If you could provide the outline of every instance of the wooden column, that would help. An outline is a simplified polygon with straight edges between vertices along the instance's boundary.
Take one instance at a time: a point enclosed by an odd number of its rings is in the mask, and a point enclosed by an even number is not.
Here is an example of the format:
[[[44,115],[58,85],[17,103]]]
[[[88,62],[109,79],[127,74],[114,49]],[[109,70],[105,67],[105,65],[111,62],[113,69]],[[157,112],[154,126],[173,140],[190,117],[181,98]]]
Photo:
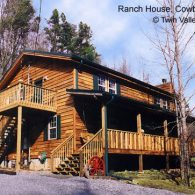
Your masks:
[[[137,117],[137,132],[140,133],[141,133],[141,128],[142,130],[141,125],[141,114],[138,114]]]
[[[74,104],[73,113],[73,137],[74,135],[73,140],[73,150],[75,153],[76,149],[76,138],[77,140],[76,133],[77,133],[76,130],[76,111],[75,106]],[[74,68],[73,73],[73,87],[74,89],[78,89],[78,72],[77,68]]]
[[[16,171],[19,171],[20,169],[21,153],[21,139],[22,123],[22,108],[20,105],[18,108],[18,113],[17,128],[17,141],[16,156]]]
[[[102,113],[102,123],[103,139],[103,143],[104,153],[105,169],[105,174],[108,175],[108,139],[107,124],[107,106],[103,104],[102,107],[101,111]]]
[[[139,150],[143,150],[143,136],[142,129],[141,118],[141,114],[138,114],[137,117],[137,126],[138,138],[139,136],[138,142]],[[143,154],[140,154],[139,157],[139,172],[143,172]]]
[[[164,147],[166,158],[166,170],[169,170],[169,156],[167,152],[167,148],[168,134],[168,123],[166,119],[163,124],[164,128]]]
[[[76,149],[76,137],[77,139],[76,134],[77,136],[76,132],[77,134],[76,129],[76,112],[77,112],[75,108],[75,107],[74,105],[73,112],[73,137],[74,135],[73,140],[73,150],[75,153]]]
[[[73,83],[74,81],[73,85],[74,89],[78,89],[78,71],[75,67],[73,71],[73,76],[74,80]]]
[[[143,155],[141,153],[139,156],[139,172],[142,173],[143,171]]]

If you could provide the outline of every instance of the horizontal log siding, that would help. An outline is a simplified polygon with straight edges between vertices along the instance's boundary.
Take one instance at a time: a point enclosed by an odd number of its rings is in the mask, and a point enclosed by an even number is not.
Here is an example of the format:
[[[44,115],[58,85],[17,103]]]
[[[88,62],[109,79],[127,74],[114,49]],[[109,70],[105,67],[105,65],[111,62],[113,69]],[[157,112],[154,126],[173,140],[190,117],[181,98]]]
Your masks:
[[[84,71],[78,71],[78,88],[80,89],[84,89],[89,90],[93,89],[93,75]]]
[[[65,92],[65,88],[73,88],[73,68],[68,63],[70,62],[63,62],[63,64],[58,61],[54,61],[50,60],[47,61],[43,60],[39,60],[33,65],[31,65],[30,69],[26,66],[19,70],[19,71],[12,80],[8,86],[16,85],[21,78],[27,84],[28,72],[30,73],[30,78],[34,81],[45,76],[49,79],[43,82],[43,87],[45,88],[52,89],[57,91],[57,114],[61,116],[61,139],[57,140],[52,140],[44,141],[44,133],[43,129],[39,129],[35,127],[33,130],[33,134],[37,132],[38,136],[35,141],[31,147],[31,158],[37,158],[40,153],[45,151],[50,157],[50,152],[56,147],[73,133],[73,111],[74,105],[72,97]]]
[[[126,97],[130,98],[143,102],[147,103],[152,104],[154,103],[154,99],[153,99],[152,95],[146,93],[130,87],[129,86],[121,85],[121,95]]]

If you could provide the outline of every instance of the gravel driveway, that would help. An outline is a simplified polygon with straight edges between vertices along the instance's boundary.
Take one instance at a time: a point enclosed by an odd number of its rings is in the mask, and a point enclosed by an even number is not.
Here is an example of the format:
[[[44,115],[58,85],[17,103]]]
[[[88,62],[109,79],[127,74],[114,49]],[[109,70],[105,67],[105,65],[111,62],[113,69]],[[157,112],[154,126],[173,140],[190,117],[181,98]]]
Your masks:
[[[13,176],[0,174],[0,195],[46,195],[44,194],[51,195],[88,195],[86,194],[93,195],[150,195],[173,195],[177,194],[166,190],[160,190],[149,188],[145,188],[140,186],[127,184],[118,181],[112,180],[98,179],[94,180],[77,177],[68,177],[51,175],[51,174],[46,175],[35,173],[20,173],[20,174]]]

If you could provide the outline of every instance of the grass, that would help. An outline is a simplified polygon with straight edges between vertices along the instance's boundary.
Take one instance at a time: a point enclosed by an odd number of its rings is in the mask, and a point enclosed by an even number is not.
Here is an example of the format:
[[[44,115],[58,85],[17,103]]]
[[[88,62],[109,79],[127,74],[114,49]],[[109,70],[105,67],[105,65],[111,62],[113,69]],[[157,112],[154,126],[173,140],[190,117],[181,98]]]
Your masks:
[[[114,172],[112,172],[110,174],[118,179],[122,180],[127,183],[131,184],[135,184],[147,187],[150,187],[160,189],[164,189],[176,192],[180,192],[190,194],[194,194],[195,192],[195,171],[192,171],[193,178],[192,176],[191,181],[191,187],[184,186],[181,181],[178,171],[173,171],[169,173],[163,172],[165,171],[151,170],[145,170],[144,173],[139,173],[135,171]]]

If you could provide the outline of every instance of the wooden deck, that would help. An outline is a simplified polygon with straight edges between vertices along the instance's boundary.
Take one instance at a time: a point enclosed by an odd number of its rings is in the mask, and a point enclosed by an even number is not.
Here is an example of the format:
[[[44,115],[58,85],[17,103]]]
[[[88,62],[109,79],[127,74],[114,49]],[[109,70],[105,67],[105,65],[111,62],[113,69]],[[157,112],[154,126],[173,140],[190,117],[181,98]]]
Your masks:
[[[23,84],[24,83],[20,83],[16,85],[15,85],[4,90],[0,92],[0,113],[1,113],[7,110],[20,106],[31,108],[35,109],[48,111],[52,112],[56,112],[56,101],[55,96],[56,98],[56,92],[52,90],[42,88],[31,85]]]
[[[160,155],[169,156],[167,155],[178,156],[179,154],[179,138],[169,137],[165,134],[165,136],[161,136],[148,134],[144,134],[143,132],[136,132],[124,131],[112,129],[108,129],[108,154],[133,154],[141,156],[144,155]],[[84,167],[89,161],[93,156],[103,157],[105,150],[105,144],[103,135],[103,130],[101,129],[85,144],[79,149],[80,157],[80,171],[82,171]],[[52,171],[56,170],[57,167],[66,160],[66,158],[70,156],[74,153],[73,148],[73,135],[72,135],[61,144],[52,152],[51,159],[51,163]],[[195,146],[195,141],[194,139],[192,145]],[[193,146],[191,150],[194,150]]]

